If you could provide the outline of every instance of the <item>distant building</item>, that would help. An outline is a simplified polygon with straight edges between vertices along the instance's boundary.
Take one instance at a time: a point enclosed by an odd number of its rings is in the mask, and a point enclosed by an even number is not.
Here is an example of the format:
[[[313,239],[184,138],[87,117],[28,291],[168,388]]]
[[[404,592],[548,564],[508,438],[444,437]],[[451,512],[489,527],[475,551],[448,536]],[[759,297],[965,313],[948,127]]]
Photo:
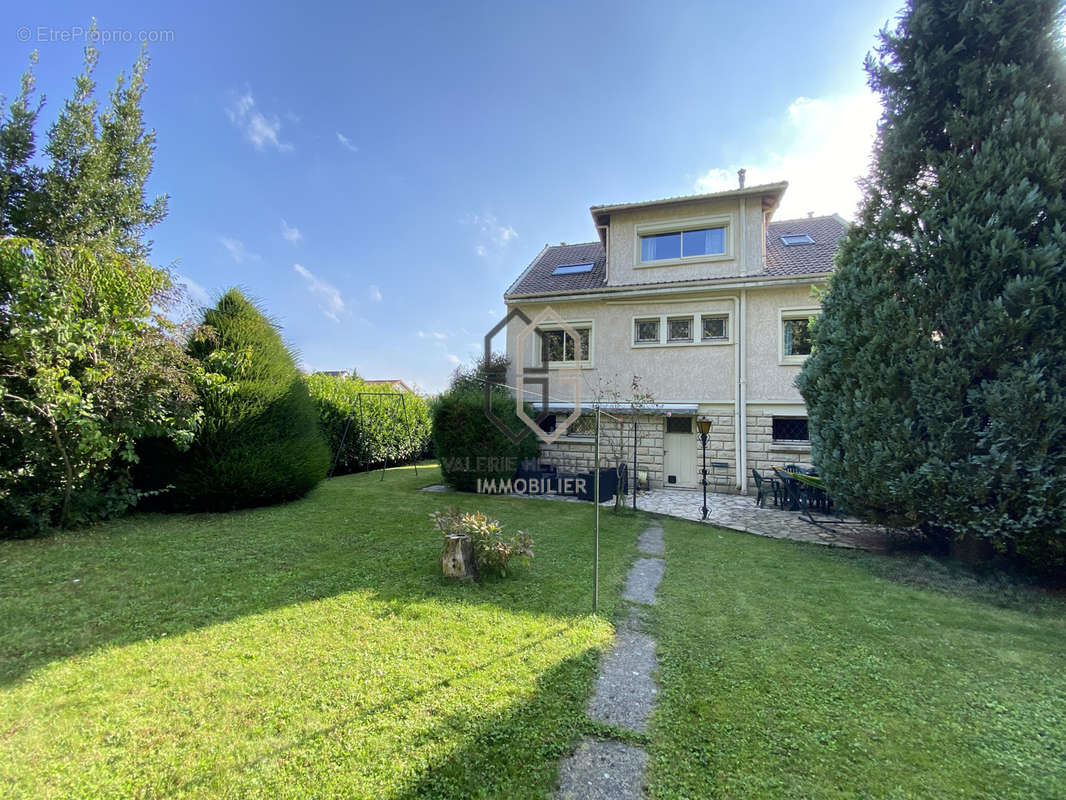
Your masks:
[[[411,393],[415,393],[415,391],[403,381],[398,379],[387,379],[383,380],[365,380],[364,382],[369,385],[385,388],[391,388],[395,391]]]

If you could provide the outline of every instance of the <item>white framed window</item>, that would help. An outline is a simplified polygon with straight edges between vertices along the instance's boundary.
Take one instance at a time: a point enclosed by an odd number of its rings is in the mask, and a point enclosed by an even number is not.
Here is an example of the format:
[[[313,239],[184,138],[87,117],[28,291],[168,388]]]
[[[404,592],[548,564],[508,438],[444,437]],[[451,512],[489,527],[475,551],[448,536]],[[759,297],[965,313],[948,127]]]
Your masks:
[[[704,313],[633,317],[633,348],[654,347],[697,346],[732,345],[732,312],[708,312]]]
[[[701,315],[701,342],[719,342],[728,339],[728,315]]]
[[[559,326],[545,326],[538,328],[536,362],[541,363],[546,360],[549,366],[591,366],[593,358],[593,325],[591,321],[566,323],[579,335],[577,341]]]
[[[658,344],[660,340],[660,317],[652,317],[654,318],[634,319],[634,344]]]
[[[693,326],[694,318],[691,314],[687,316],[671,317],[667,317],[667,341],[670,343],[689,343],[693,341]]]
[[[812,345],[810,321],[821,312],[819,308],[792,308],[790,309],[781,309],[779,313],[779,360],[782,365],[802,364],[810,354]]]
[[[709,216],[635,225],[636,236],[635,249],[637,267],[667,266],[697,261],[720,260],[731,258],[731,215]]]

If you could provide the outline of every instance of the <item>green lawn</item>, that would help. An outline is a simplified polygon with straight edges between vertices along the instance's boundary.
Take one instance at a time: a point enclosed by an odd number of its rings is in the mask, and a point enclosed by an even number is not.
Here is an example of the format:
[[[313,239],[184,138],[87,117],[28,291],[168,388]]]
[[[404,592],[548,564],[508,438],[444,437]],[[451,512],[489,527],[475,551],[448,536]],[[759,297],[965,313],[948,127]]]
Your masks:
[[[584,708],[599,652],[613,632],[605,618],[591,615],[591,509],[588,505],[461,496],[456,504],[486,510],[511,528],[524,527],[534,535],[537,560],[505,580],[487,580],[480,586],[449,585],[439,575],[440,542],[426,515],[457,498],[416,491],[440,477],[435,469],[402,469],[380,474],[339,477],[296,504],[237,513],[180,517],[143,515],[97,528],[38,540],[0,542],[0,796],[72,798],[193,797],[334,798],[449,797],[545,797],[554,783],[557,760],[585,729]],[[642,519],[604,517],[601,570],[603,611],[613,610]]]
[[[417,492],[439,478],[435,469],[407,469],[334,479],[297,504],[222,515],[139,516],[89,530],[0,546],[0,797],[547,798],[554,784],[558,760],[579,737],[598,730],[583,717],[599,654],[609,639],[622,581],[647,518],[603,513],[601,616],[591,616],[589,505]],[[666,519],[667,571],[650,624],[659,644],[663,692],[647,744],[651,757],[649,788],[655,797],[803,797],[1060,798],[1066,796],[1066,603],[1008,585],[990,585],[918,557],[887,558],[766,539]],[[537,560],[507,579],[460,587],[439,578],[439,544],[426,515],[450,502],[483,510],[534,535]]]
[[[660,646],[660,677],[664,685],[653,730],[651,785],[653,797],[686,798],[1066,798],[1066,604],[1014,586],[979,581],[927,558],[875,556],[720,531],[697,531],[692,524],[666,520],[667,566],[654,619]]]

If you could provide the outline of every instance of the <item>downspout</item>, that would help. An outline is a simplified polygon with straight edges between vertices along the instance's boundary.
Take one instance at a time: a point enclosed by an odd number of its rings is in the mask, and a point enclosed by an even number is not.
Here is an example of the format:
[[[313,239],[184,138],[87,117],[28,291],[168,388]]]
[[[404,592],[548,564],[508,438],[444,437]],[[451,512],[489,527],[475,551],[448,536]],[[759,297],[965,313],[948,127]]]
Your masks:
[[[713,298],[717,300],[731,300],[733,304],[733,312],[732,316],[734,341],[734,453],[737,466],[737,476],[735,487],[739,492],[744,491],[745,485],[743,479],[743,474],[740,469],[744,442],[742,438],[742,422],[743,416],[740,411],[742,399],[742,391],[744,384],[742,377],[743,361],[741,351],[745,337],[742,321],[743,317],[743,295],[726,295]]]
[[[747,482],[747,441],[746,418],[747,395],[746,380],[747,367],[746,360],[746,342],[747,336],[746,313],[747,290],[741,290],[739,302],[739,339],[737,347],[738,376],[737,385],[737,393],[738,401],[736,409],[737,421],[736,425],[737,455],[737,489],[742,494],[746,494]]]

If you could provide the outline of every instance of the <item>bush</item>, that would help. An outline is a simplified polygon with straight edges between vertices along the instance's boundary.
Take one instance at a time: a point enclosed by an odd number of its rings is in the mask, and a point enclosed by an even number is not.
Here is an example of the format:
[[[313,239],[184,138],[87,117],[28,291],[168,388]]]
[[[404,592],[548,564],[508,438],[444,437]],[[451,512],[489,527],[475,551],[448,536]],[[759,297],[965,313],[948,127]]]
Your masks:
[[[174,455],[169,505],[187,510],[226,510],[270,504],[300,498],[325,478],[330,454],[318,426],[317,415],[305,384],[296,367],[294,356],[283,342],[276,326],[235,288],[223,295],[215,309],[206,310],[204,324],[190,343],[189,352],[205,369],[200,391],[205,416],[201,429],[187,453]],[[157,461],[155,467],[166,469]]]
[[[442,476],[447,484],[460,491],[476,491],[478,479],[506,480],[512,478],[521,462],[539,456],[539,445],[536,437],[530,430],[516,444],[485,415],[483,390],[460,388],[448,391],[435,402],[433,417],[433,435],[437,456],[440,460]],[[502,420],[515,420],[515,431],[526,430],[516,416],[515,400],[503,390],[494,390],[492,404],[494,413]]]
[[[30,535],[52,525],[81,523],[119,514],[138,498],[129,481],[129,467],[135,461],[134,442],[144,436],[165,437],[183,447],[192,439],[197,419],[197,400],[188,377],[188,361],[162,314],[170,284],[167,274],[138,259],[101,248],[48,246],[29,239],[7,238],[0,245],[0,535]]]
[[[429,514],[436,530],[446,537],[450,535],[466,535],[471,538],[475,564],[479,572],[491,570],[506,577],[506,568],[511,559],[516,558],[525,564],[533,559],[533,540],[528,533],[519,530],[509,538],[503,538],[501,522],[488,517],[482,512],[465,513],[455,507]]]
[[[359,413],[359,393],[382,391],[379,387],[368,385],[361,379],[315,374],[305,379],[318,414],[319,424],[327,442],[332,457],[336,459],[335,475],[371,469],[384,463],[395,464],[410,462],[423,456],[431,438],[431,422],[428,404],[424,397],[408,392],[403,393],[403,407],[398,397],[364,396],[361,402],[363,414]],[[343,449],[337,453],[343,435],[344,441]]]

